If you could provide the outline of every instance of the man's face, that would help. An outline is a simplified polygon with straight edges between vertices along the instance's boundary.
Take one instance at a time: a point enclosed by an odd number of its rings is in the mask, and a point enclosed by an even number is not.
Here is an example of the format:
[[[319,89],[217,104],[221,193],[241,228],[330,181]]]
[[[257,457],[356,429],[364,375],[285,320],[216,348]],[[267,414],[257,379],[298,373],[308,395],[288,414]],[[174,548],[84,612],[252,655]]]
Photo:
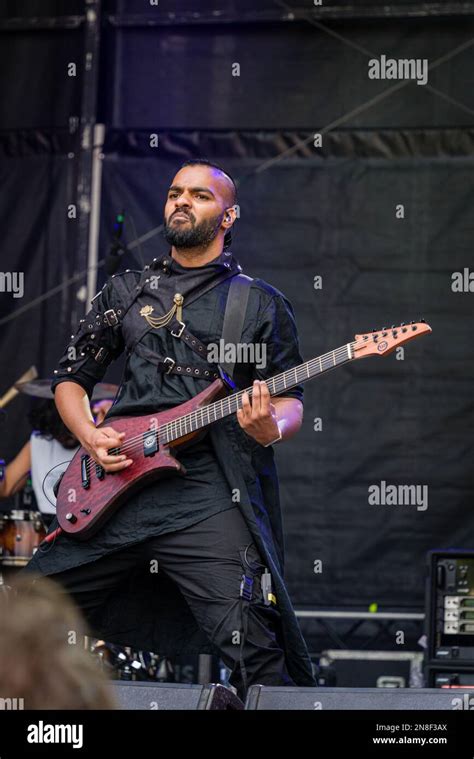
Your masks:
[[[167,200],[164,211],[164,236],[168,243],[179,249],[192,248],[209,244],[216,236],[222,226],[225,210],[232,206],[232,193],[230,183],[220,172],[210,167],[197,165],[185,167],[177,173],[168,192]]]

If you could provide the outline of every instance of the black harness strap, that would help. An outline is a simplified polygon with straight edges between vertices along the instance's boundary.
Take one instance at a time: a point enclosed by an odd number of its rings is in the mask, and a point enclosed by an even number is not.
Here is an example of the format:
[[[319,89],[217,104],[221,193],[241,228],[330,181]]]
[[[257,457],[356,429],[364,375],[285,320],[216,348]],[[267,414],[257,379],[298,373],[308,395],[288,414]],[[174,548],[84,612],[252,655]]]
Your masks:
[[[222,338],[225,344],[236,344],[240,338],[244,322],[252,279],[244,274],[226,273],[220,277],[198,289],[186,303],[191,303],[222,282],[232,277],[229,289],[224,316]],[[221,375],[217,368],[213,370],[212,364],[204,363],[199,366],[176,362],[172,357],[163,357],[140,343],[141,339],[154,328],[148,324],[126,350],[127,361],[133,351],[157,366],[158,371],[168,374],[174,374],[212,381]],[[99,329],[107,326],[118,327],[128,311],[149,282],[150,274],[146,267],[133,293],[126,298],[122,293],[122,307],[116,310],[111,309],[98,316],[94,328]],[[181,339],[198,355],[205,361],[208,348],[186,328],[185,323],[177,321],[176,316],[166,327],[174,337]],[[222,368],[232,378],[235,362],[222,363]],[[122,284],[118,282],[120,290]]]
[[[230,285],[226,303],[221,338],[225,345],[238,343],[241,336],[246,313],[252,278],[242,274],[234,275]],[[158,370],[167,373],[185,374],[199,378],[212,380],[220,376],[219,372],[209,369],[209,364],[205,367],[198,367],[187,365],[177,365],[170,356],[165,359],[156,355],[158,359]],[[202,357],[206,357],[208,348],[182,324],[175,319],[165,326],[172,335],[183,340],[197,354]],[[236,362],[227,362],[220,365],[223,370],[232,378]]]
[[[222,336],[224,343],[237,343],[240,338],[245,317],[250,287],[253,280],[245,275],[239,274],[234,276],[229,289],[224,316]],[[193,365],[178,363],[171,357],[163,357],[135,340],[134,349],[143,357],[156,365],[158,371],[168,374],[178,374],[182,376],[192,376],[196,378],[212,381],[221,375],[219,371],[212,368],[212,364]],[[183,323],[174,318],[166,327],[173,336],[184,341],[197,355],[206,360],[208,347],[190,332]],[[221,366],[231,378],[236,363],[228,363]],[[206,287],[201,294],[211,288]]]
[[[204,379],[212,381],[220,376],[218,370],[212,370],[209,364],[205,364],[200,367],[193,365],[179,363],[170,357],[163,358],[153,351],[142,344],[135,345],[135,351],[146,360],[156,365],[158,371],[168,374],[178,374],[186,376],[192,376],[199,379]]]
[[[202,357],[206,358],[207,350],[207,346],[196,337],[186,328],[185,324],[180,322],[175,318],[165,326],[169,330],[173,336],[182,340],[195,352]]]
[[[225,272],[224,274],[212,281],[205,283],[202,287],[197,289],[192,295],[186,298],[186,305],[189,305],[197,299],[216,286],[230,277],[236,277],[235,273],[231,272]],[[140,334],[136,337],[134,341],[127,351],[128,355],[134,350],[136,346],[148,332],[154,329],[153,327],[147,324],[147,325]],[[174,319],[167,327],[171,327],[175,337],[181,337],[184,331],[181,323]],[[138,296],[138,294],[142,294],[144,287],[148,281],[147,277],[145,281],[140,289],[140,293],[134,294],[134,301]],[[191,338],[197,340],[192,335]]]

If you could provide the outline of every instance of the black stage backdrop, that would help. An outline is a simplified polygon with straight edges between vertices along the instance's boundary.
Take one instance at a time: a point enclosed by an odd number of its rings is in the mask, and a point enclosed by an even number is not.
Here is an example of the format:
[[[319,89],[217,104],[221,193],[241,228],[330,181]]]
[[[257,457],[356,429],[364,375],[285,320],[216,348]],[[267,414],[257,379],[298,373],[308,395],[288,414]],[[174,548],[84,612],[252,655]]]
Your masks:
[[[433,326],[433,334],[407,345],[404,355],[358,361],[306,385],[304,427],[295,439],[276,450],[280,466],[287,553],[287,578],[294,603],[305,606],[422,606],[424,554],[430,547],[474,546],[472,450],[474,355],[472,333],[473,293],[452,291],[452,274],[472,265],[474,178],[473,17],[346,20],[319,28],[303,20],[174,25],[164,16],[171,6],[162,0],[150,28],[131,26],[124,13],[140,13],[139,2],[106,9],[103,19],[99,119],[106,124],[100,242],[101,255],[105,255],[115,214],[125,208],[127,241],[161,224],[166,186],[182,160],[203,155],[219,162],[240,180],[240,214],[232,249],[248,275],[261,277],[282,290],[294,305],[305,360],[349,342],[356,333],[423,317]],[[68,128],[68,117],[77,113],[77,83],[59,84],[50,98],[59,66],[81,52],[80,28],[73,31],[66,47],[56,32],[12,33],[3,26],[0,51],[1,91],[9,94],[3,105],[0,174],[1,181],[2,271],[25,271],[25,293],[22,300],[0,293],[0,318],[8,316],[85,266],[75,252],[75,225],[67,218],[66,205],[75,192],[74,136]],[[50,373],[84,307],[77,298],[77,284],[1,326],[2,392],[33,362],[43,376]],[[428,85],[368,79],[366,50],[399,58],[427,58],[432,67]],[[24,417],[29,401],[19,397],[8,406],[1,437],[1,455],[10,460],[29,433]],[[427,487],[425,505],[370,505],[369,487],[382,483]],[[134,267],[167,249],[159,235],[143,243],[124,259],[123,267]],[[47,95],[46,100],[12,89],[7,64]],[[118,361],[106,377],[118,381],[122,369]],[[313,134],[323,132],[322,147],[314,147]],[[48,35],[53,35],[59,48],[53,56]],[[231,76],[234,63],[240,63],[240,77]],[[149,147],[153,135],[158,134],[158,147]],[[207,2],[199,10],[218,7]]]

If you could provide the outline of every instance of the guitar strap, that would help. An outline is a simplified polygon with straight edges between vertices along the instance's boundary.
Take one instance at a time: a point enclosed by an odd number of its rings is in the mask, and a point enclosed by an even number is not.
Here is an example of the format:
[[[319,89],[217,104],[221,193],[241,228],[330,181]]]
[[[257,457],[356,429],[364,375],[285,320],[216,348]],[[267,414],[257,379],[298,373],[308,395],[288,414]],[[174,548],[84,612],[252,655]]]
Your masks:
[[[232,279],[229,290],[223,324],[222,339],[224,346],[229,345],[237,345],[241,338],[245,318],[252,279],[244,274],[239,274]],[[235,366],[235,361],[229,362],[221,363],[221,367],[232,379]]]

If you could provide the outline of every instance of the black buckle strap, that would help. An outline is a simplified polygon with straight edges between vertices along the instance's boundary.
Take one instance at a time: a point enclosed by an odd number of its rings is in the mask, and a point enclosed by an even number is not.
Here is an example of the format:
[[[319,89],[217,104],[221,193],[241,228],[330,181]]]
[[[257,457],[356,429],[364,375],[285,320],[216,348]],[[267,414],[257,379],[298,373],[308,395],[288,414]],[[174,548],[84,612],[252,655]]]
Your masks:
[[[186,364],[180,364],[170,357],[166,357],[163,361],[156,361],[157,370],[166,374],[178,374],[182,376],[191,376],[195,378],[210,380],[216,379],[220,376],[219,372],[208,368],[195,366]]]
[[[101,314],[96,314],[95,319],[94,319],[89,315],[90,320],[81,319],[80,322],[85,324],[84,330],[87,332],[92,332],[98,329],[117,326],[123,318],[123,309],[109,309]]]
[[[177,374],[183,376],[192,376],[192,377],[211,381],[221,376],[217,365],[216,371],[212,369],[213,364],[205,364],[198,366],[179,363],[174,359],[168,356],[164,358],[152,350],[139,343],[135,347],[135,351],[146,360],[153,364],[157,367],[157,371],[167,374]],[[128,357],[132,354],[128,351]]]
[[[169,374],[170,374],[174,368],[176,364],[176,361],[169,357],[166,357],[163,362],[165,364],[167,364],[169,361],[169,369],[164,373]]]
[[[171,330],[171,333],[174,337],[179,338],[182,336],[183,332],[185,329],[185,323],[183,322],[178,321],[178,325],[179,323],[181,325],[179,330],[178,332],[174,332],[172,328]]]
[[[117,315],[114,309],[109,309],[105,311],[103,316],[105,321],[108,326],[116,326],[119,322],[118,316]]]
[[[178,337],[196,353],[205,359],[208,350],[207,346],[203,343],[188,330],[187,330],[184,322],[178,321],[176,318],[165,326],[174,337]],[[176,325],[180,325],[180,329],[176,333]]]

